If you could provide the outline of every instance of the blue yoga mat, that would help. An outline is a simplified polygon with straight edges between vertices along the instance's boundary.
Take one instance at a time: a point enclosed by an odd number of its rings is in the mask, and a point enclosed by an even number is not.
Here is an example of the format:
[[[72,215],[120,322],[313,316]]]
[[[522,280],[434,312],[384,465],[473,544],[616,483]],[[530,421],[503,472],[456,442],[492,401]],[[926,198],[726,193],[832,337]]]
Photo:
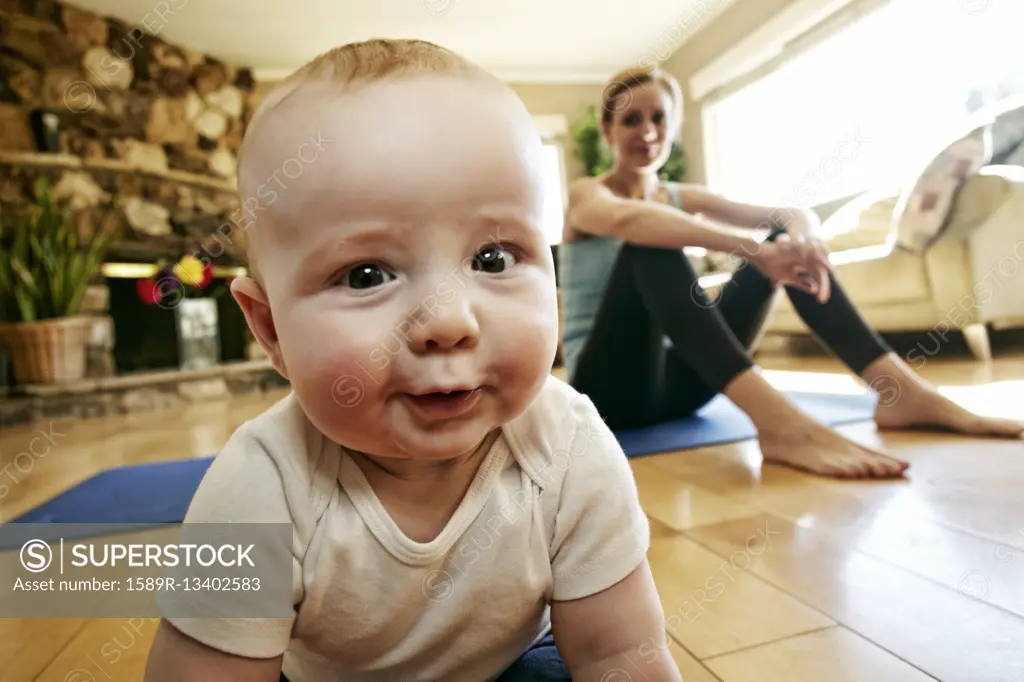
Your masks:
[[[118,467],[99,473],[16,519],[11,523],[54,524],[132,524],[119,526],[119,530],[182,522],[197,488],[213,458],[205,458]],[[756,433],[748,417],[724,396],[719,396],[694,416],[645,428],[617,432],[616,436],[628,456],[632,457],[738,441],[755,437]],[[788,396],[805,411],[826,423],[836,425],[872,419],[874,396],[787,392]],[[83,535],[96,535],[96,530],[83,529]]]
[[[193,497],[213,458],[203,458],[124,466],[103,471],[80,483],[10,522],[25,524],[110,524],[106,533],[103,526],[61,527],[60,538],[71,539],[126,531],[182,522]],[[19,537],[0,537],[0,549],[9,548],[18,542]],[[38,532],[33,536],[47,541],[59,538],[42,537]]]
[[[619,431],[615,434],[627,457],[633,457],[740,441],[756,437],[756,430],[748,417],[725,396],[720,395],[693,416],[649,427]],[[784,393],[805,412],[825,423],[834,426],[873,419],[876,398],[870,394],[834,394],[788,391]]]

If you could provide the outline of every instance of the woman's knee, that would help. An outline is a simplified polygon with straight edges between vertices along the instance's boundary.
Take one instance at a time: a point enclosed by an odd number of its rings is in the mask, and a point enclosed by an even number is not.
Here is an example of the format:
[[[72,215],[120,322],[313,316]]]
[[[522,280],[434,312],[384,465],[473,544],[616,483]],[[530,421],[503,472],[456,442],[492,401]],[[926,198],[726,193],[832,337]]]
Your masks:
[[[731,281],[737,286],[741,286],[747,289],[755,289],[759,290],[765,294],[774,294],[781,290],[781,288],[778,283],[765,275],[747,260],[743,260],[740,264],[738,268],[734,270],[731,277]]]

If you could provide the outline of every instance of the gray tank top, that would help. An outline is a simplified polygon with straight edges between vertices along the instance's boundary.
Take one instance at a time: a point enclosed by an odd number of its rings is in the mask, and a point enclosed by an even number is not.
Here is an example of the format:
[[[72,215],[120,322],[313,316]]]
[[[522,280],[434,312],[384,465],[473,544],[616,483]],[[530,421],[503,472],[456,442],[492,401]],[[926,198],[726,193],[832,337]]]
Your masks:
[[[570,382],[574,376],[579,356],[586,342],[603,299],[606,287],[620,249],[624,242],[621,238],[590,236],[584,240],[558,245],[559,275],[563,315],[562,350],[564,363]],[[677,208],[682,208],[674,186],[663,182]]]

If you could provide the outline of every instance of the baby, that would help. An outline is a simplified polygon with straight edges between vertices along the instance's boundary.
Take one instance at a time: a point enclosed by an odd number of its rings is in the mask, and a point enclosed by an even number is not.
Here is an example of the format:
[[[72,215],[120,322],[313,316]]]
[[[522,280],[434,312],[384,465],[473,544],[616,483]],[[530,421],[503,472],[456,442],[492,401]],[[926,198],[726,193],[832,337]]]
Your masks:
[[[250,223],[243,228],[251,275],[234,280],[232,290],[254,335],[291,387],[289,395],[235,432],[210,468],[189,509],[188,523],[288,523],[293,529],[293,618],[166,619],[150,652],[146,681],[326,682],[364,680],[482,680],[681,681],[665,642],[663,612],[646,559],[650,534],[625,455],[589,400],[550,374],[557,343],[558,318],[552,254],[540,227],[543,204],[541,141],[525,108],[510,88],[463,58],[430,43],[412,40],[372,40],[335,49],[312,61],[265,97],[247,132],[239,162],[239,191]]]

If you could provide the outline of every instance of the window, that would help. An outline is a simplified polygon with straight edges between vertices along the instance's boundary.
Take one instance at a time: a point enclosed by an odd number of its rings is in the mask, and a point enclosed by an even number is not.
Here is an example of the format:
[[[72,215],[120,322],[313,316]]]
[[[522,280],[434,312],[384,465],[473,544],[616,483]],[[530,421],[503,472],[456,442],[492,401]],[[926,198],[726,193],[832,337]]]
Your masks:
[[[565,184],[562,157],[562,147],[556,142],[546,140],[543,149],[544,153],[542,170],[545,193],[542,228],[549,245],[561,244],[562,239],[562,233],[564,222],[565,200]]]
[[[560,114],[533,115],[533,120],[543,145],[543,152],[541,172],[544,189],[544,202],[541,228],[549,245],[554,246],[561,243],[567,191],[565,172],[563,141],[567,139],[569,131],[567,117]]]
[[[867,190],[901,186],[948,142],[967,131],[968,114],[1007,96],[1024,92],[1024,53],[1018,48],[1020,27],[1024,25],[1024,2],[992,0],[892,0],[757,81],[706,106],[710,186],[737,200],[773,205],[811,206]]]

